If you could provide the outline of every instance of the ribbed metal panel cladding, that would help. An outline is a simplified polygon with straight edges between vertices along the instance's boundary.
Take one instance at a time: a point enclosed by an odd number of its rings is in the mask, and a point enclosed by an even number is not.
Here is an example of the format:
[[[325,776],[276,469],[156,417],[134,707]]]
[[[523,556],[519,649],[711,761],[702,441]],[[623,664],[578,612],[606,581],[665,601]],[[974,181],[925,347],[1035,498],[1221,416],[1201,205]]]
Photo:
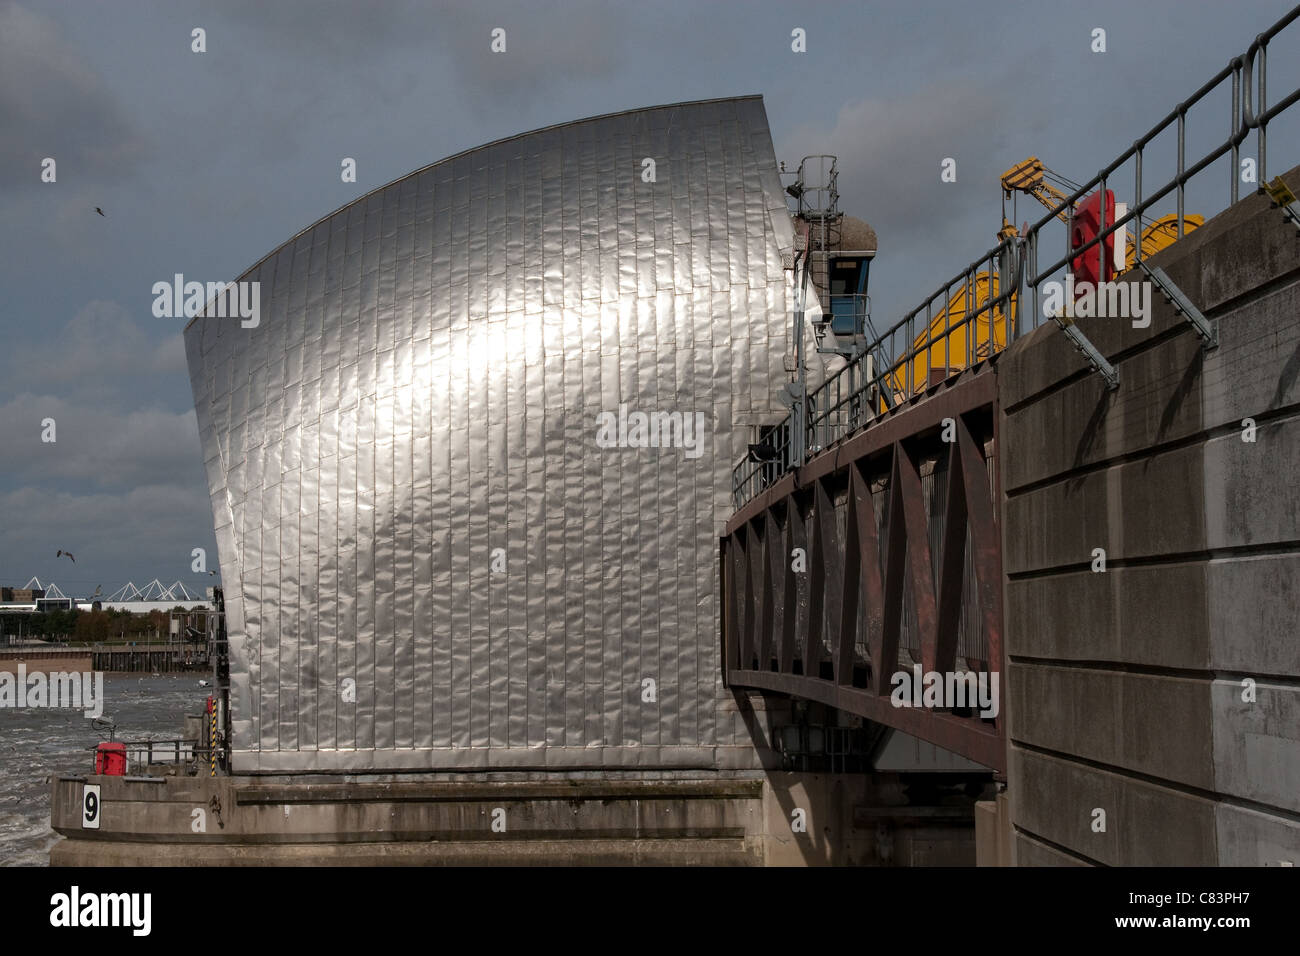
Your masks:
[[[227,601],[236,771],[247,772],[488,768],[713,767],[736,762],[719,748],[748,747],[724,703],[719,664],[718,537],[731,508],[728,477],[755,423],[774,420],[788,334],[787,281],[780,254],[794,244],[761,98],[748,97],[653,108],[581,121],[504,140],[436,163],[363,197],[302,232],[240,278],[261,283],[261,322],[246,330],[237,318],[198,316],[185,335]],[[691,459],[683,448],[598,447],[598,415],[630,411],[705,413],[703,454]],[[646,157],[655,160],[655,182],[642,181]],[[496,548],[504,549],[505,573],[492,571]]]

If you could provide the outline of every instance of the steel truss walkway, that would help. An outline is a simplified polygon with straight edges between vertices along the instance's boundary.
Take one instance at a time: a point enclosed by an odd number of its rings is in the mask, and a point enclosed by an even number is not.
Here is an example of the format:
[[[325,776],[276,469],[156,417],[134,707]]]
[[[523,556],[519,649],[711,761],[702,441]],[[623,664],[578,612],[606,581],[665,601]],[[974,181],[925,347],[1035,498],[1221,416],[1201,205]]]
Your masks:
[[[992,367],[984,361],[820,453],[749,500],[731,519],[721,543],[725,679],[728,686],[778,692],[817,701],[909,733],[999,771],[1005,771],[1004,717],[981,718],[973,708],[897,707],[892,699],[897,674],[966,672],[988,682],[1002,671],[1001,551],[995,503],[996,391]]]

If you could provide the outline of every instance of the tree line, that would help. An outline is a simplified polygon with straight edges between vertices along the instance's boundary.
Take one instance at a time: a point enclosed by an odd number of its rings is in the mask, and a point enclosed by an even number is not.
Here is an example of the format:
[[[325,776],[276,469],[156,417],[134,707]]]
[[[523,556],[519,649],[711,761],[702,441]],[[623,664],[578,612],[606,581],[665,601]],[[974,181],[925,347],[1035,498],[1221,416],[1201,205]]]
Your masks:
[[[53,610],[35,613],[0,612],[0,644],[19,639],[53,640],[75,644],[109,642],[164,643],[168,640],[170,613],[159,609],[140,614],[124,610]],[[173,610],[185,611],[179,607]]]

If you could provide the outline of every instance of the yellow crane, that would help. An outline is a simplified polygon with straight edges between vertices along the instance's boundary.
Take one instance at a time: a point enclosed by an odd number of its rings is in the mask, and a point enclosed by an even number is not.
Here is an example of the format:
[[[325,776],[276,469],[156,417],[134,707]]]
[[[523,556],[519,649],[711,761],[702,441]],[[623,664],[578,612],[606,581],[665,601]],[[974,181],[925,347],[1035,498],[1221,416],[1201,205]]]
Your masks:
[[[1065,223],[1069,222],[1068,194],[1063,192],[1049,180],[1053,180],[1075,192],[1080,187],[1048,169],[1036,156],[1032,156],[1004,172],[1001,179],[1004,198],[1010,198],[1014,192],[1022,192],[1033,197],[1050,210],[1056,210],[1056,217]],[[1143,229],[1140,240],[1143,259],[1153,255],[1177,240],[1178,216],[1171,214],[1156,219]],[[1204,217],[1199,215],[1184,215],[1184,235],[1204,224]],[[1136,245],[1128,244],[1124,272],[1136,267]],[[1003,215],[1003,228],[998,233],[1000,240],[1016,235],[1016,229]]]
[[[914,340],[909,361],[900,364],[886,380],[886,386],[893,394],[893,405],[928,387],[932,379],[942,379],[1005,348],[1018,315],[1018,303],[1014,294],[1009,298],[1005,312],[1001,307],[987,309],[968,325],[966,317],[999,296],[999,276],[982,270],[957,290]],[[1070,219],[1069,193],[1062,192],[1062,186],[1075,193],[1079,187],[1045,167],[1037,157],[1032,156],[1007,170],[1000,179],[1005,199],[1020,191],[1036,199],[1068,226]],[[1142,230],[1140,244],[1144,260],[1178,240],[1178,216],[1168,214],[1153,221]],[[1203,215],[1183,215],[1184,235],[1204,224]],[[1018,235],[1015,226],[1004,217],[997,237],[1002,241]],[[1128,243],[1124,273],[1136,266],[1136,243]]]
[[[1021,191],[1033,197],[1050,210],[1057,209],[1056,217],[1068,225],[1068,196],[1046,179],[1050,176],[1076,192],[1078,187],[1044,167],[1038,157],[1031,157],[1007,170],[1001,178],[1004,199],[1011,198],[1013,191]],[[1003,239],[1016,235],[1015,226],[1007,220],[1004,213],[1002,230],[997,234]]]

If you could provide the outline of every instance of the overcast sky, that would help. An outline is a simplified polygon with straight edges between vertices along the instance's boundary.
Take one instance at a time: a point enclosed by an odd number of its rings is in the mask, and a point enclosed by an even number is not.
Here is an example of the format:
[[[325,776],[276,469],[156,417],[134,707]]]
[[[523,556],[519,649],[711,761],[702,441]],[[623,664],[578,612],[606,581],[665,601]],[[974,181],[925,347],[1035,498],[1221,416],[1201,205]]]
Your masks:
[[[204,280],[232,279],[296,232],[365,192],[457,151],[538,127],[609,112],[694,99],[761,93],[779,157],[793,166],[807,153],[839,155],[841,207],[875,226],[881,247],[871,277],[876,326],[887,325],[991,245],[1000,221],[999,173],[1032,153],[1075,181],[1091,177],[1289,9],[1285,0],[1237,0],[1233,3],[962,0],[848,3],[408,3],[263,0],[47,3],[0,0],[0,515],[0,584],[22,586],[33,574],[75,596],[157,578],[203,587],[214,580],[190,573],[191,549],[203,546],[215,567],[215,541],[178,319],[153,318],[151,286],[178,273]],[[1300,163],[1295,137],[1270,134],[1273,173]],[[1298,85],[1279,55],[1268,80],[1273,101]],[[958,160],[958,181],[940,186],[938,167],[946,156]],[[340,182],[340,159],[358,161],[357,183]],[[57,183],[40,182],[44,157],[57,160]],[[494,27],[506,29],[506,54],[488,49]],[[190,52],[194,27],[206,29],[207,53]],[[807,54],[791,52],[791,30],[806,30]],[[1092,30],[1107,30],[1105,54],[1090,51]],[[44,418],[56,419],[57,442],[40,441]],[[1284,32],[1295,65],[1299,27]],[[76,554],[75,566],[54,556],[60,548]],[[1214,194],[1214,213],[1226,203],[1226,188]]]

